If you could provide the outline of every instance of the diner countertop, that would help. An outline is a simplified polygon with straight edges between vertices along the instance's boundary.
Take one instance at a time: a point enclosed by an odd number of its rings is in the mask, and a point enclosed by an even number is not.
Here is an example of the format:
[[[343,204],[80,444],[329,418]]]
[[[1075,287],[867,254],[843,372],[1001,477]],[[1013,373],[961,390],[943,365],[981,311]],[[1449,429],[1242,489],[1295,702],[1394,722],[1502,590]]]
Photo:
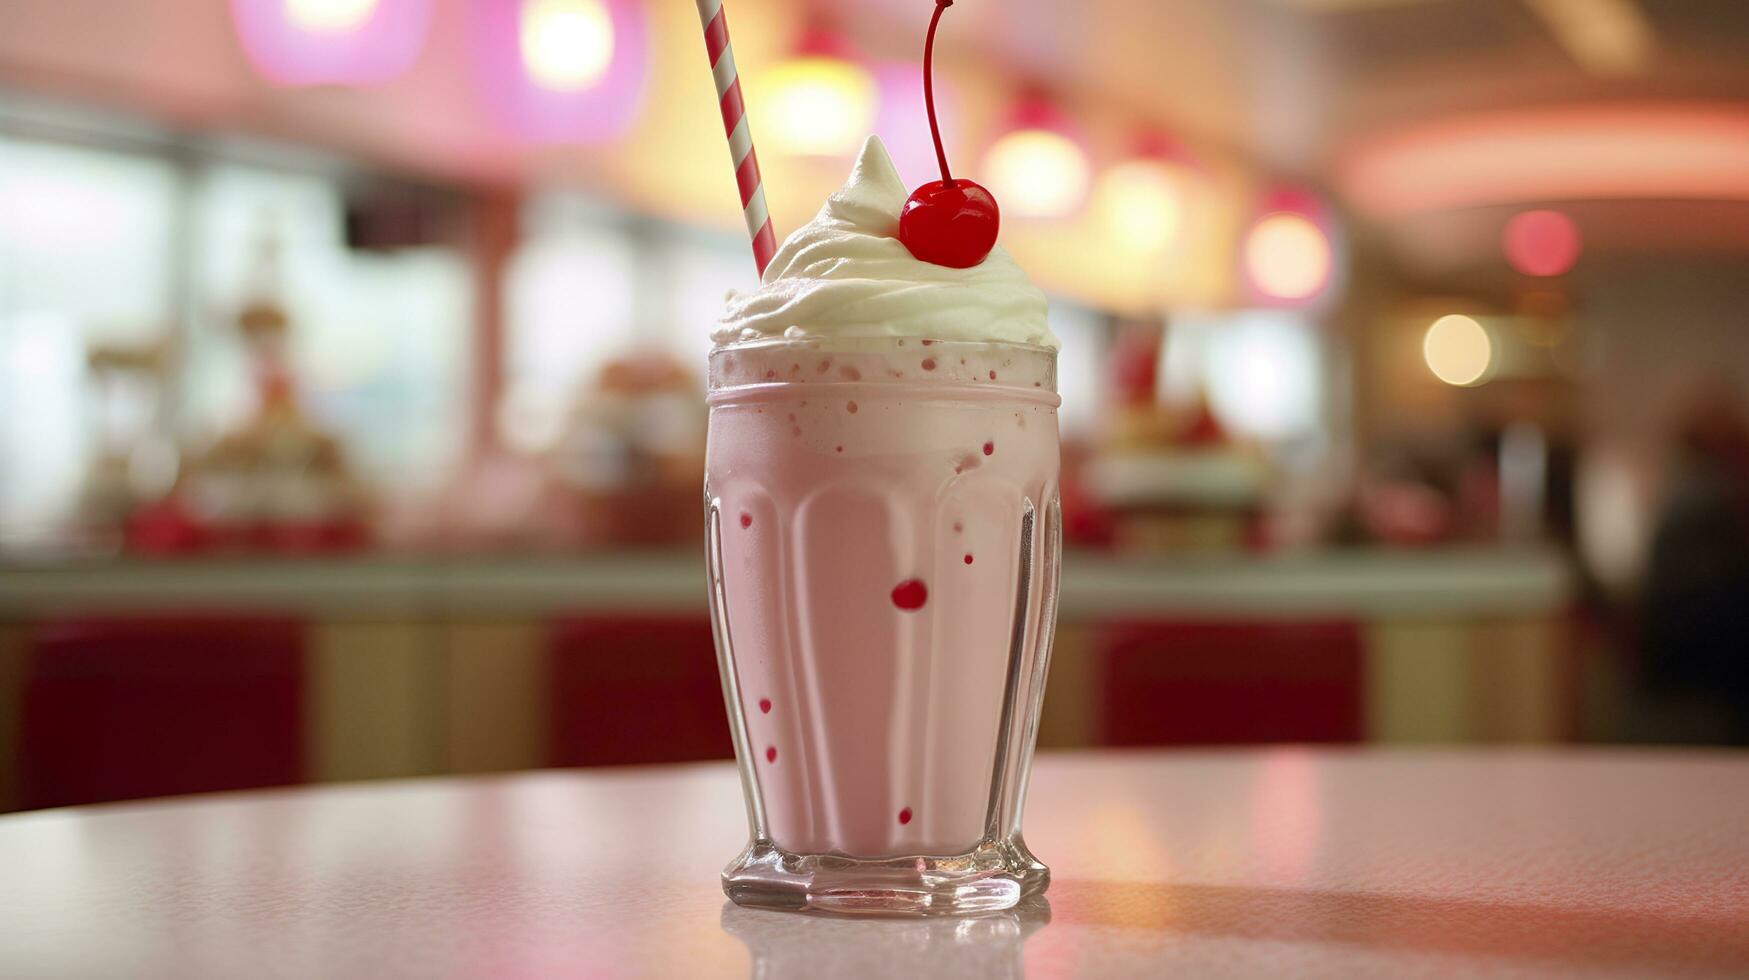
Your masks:
[[[181,560],[81,560],[0,562],[0,617],[107,611],[237,608],[252,611],[346,615],[387,611],[524,615],[599,610],[705,614],[705,574],[701,552],[628,552],[564,558],[201,558]],[[1227,555],[1133,558],[1072,551],[1065,558],[1060,605],[1064,616],[1297,617],[1380,618],[1390,616],[1504,616],[1558,612],[1575,594],[1571,566],[1556,551],[1467,548],[1435,551],[1351,550],[1265,556]]]
[[[745,841],[739,782],[727,764],[340,785],[46,811],[0,817],[0,976],[21,978],[444,977],[907,977],[1506,977],[1743,976],[1749,972],[1749,754],[1723,751],[1547,750],[1281,750],[1043,755],[1035,770],[1026,837],[1055,875],[1045,900],[1010,912],[956,920],[845,920],[737,908],[723,899],[717,873]]]

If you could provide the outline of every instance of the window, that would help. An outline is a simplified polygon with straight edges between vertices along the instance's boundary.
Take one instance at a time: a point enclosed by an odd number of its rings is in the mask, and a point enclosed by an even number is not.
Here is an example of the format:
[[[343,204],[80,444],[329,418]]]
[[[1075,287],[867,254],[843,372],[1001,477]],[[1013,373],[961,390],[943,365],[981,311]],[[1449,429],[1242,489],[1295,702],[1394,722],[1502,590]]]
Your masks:
[[[153,158],[0,136],[0,545],[40,545],[56,540],[76,509],[90,460],[107,433],[119,453],[133,436],[152,429],[159,406],[139,385],[123,386],[97,398],[87,365],[88,351],[99,344],[137,348],[168,341],[173,317],[172,240],[179,176],[170,164]]]
[[[505,388],[497,414],[499,435],[510,447],[530,452],[551,448],[559,437],[572,404],[609,358],[648,340],[638,330],[639,268],[637,251],[618,220],[606,209],[573,195],[549,194],[532,197],[525,208],[523,241],[509,264],[505,284]]]
[[[384,495],[436,488],[463,452],[474,303],[470,269],[457,246],[424,246],[388,252],[353,252],[344,241],[343,175],[336,168],[300,173],[214,160],[184,162],[158,146],[131,149],[99,132],[88,146],[0,136],[0,547],[63,544],[96,503],[166,489],[184,459],[248,418],[256,400],[250,365],[234,324],[239,307],[267,286],[290,316],[289,356],[303,407],[319,424],[340,436],[353,471]],[[88,362],[94,352],[118,353],[135,368],[99,374]],[[273,243],[271,275],[264,275],[263,253]]]
[[[234,325],[238,309],[268,287],[290,316],[290,359],[305,411],[342,437],[353,468],[385,492],[433,490],[449,473],[465,447],[469,358],[474,316],[474,294],[466,259],[456,247],[431,245],[380,252],[351,251],[343,240],[344,202],[339,178],[216,163],[202,171],[196,185],[193,207],[196,314],[189,347],[185,433],[198,443],[241,423],[254,406],[254,395],[245,351]]]
[[[1086,439],[1093,437],[1106,406],[1102,403],[1105,387],[1102,383],[1108,353],[1110,329],[1103,314],[1062,300],[1051,299],[1048,325],[1061,343],[1058,361],[1058,386],[1063,402],[1058,417],[1063,438]]]
[[[1219,421],[1236,433],[1271,442],[1283,442],[1319,436],[1323,427],[1323,340],[1315,323],[1293,313],[1272,311],[1242,311],[1172,319],[1167,331],[1161,387],[1162,399],[1179,406],[1205,391]]]

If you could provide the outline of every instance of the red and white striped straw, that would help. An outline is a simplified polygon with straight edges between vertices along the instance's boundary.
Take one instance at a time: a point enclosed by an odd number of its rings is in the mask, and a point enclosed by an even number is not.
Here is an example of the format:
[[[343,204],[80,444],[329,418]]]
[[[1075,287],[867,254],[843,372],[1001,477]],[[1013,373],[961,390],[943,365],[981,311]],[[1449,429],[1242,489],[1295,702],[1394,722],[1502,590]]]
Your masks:
[[[768,210],[731,47],[722,0],[696,0],[719,99],[721,113],[739,188],[745,223],[751,239],[755,259],[761,278],[776,250],[776,241]]]

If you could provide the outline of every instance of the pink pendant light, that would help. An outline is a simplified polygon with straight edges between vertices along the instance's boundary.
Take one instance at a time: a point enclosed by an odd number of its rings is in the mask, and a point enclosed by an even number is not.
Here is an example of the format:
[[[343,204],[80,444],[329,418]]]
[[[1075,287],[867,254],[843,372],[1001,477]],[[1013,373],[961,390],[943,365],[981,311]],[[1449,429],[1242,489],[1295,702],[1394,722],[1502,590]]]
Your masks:
[[[1011,115],[1010,126],[987,150],[979,177],[1002,204],[1004,214],[1022,218],[1050,219],[1066,217],[1079,208],[1087,196],[1091,175],[1087,155],[1071,121],[1055,104],[1040,94],[1024,96]]]
[[[1202,168],[1176,140],[1161,130],[1147,129],[1138,134],[1125,158],[1105,169],[1097,180],[1092,204],[1106,234],[1126,248],[1149,253],[1171,250],[1182,238],[1190,222],[1193,194],[1202,188]]]
[[[881,98],[876,80],[847,38],[823,21],[817,20],[803,32],[792,56],[761,72],[750,95],[754,100],[753,111],[775,150],[797,156],[848,158],[858,150],[874,125]]]
[[[1330,230],[1328,210],[1314,194],[1297,188],[1280,188],[1263,197],[1256,217],[1243,237],[1239,256],[1244,279],[1254,299],[1273,306],[1303,305],[1326,299],[1340,270],[1338,250]]]
[[[473,40],[482,87],[498,123],[518,137],[536,142],[595,143],[619,135],[633,122],[640,107],[649,59],[646,18],[635,0],[472,0]]]
[[[272,84],[284,87],[379,84],[397,77],[413,63],[423,44],[431,14],[431,0],[229,0],[233,21],[241,46],[254,69]]]
[[[1524,275],[1536,277],[1553,277],[1566,273],[1577,263],[1581,249],[1581,236],[1573,220],[1562,212],[1551,210],[1532,210],[1518,213],[1505,225],[1502,236],[1503,250],[1511,266]]]

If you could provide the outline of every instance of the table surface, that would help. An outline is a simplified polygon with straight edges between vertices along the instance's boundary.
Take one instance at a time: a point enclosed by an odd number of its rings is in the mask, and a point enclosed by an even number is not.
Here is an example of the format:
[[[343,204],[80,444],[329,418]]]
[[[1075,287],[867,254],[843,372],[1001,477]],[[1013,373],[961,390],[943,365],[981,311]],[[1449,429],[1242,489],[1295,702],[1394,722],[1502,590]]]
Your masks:
[[[968,920],[840,920],[727,906],[716,875],[744,841],[738,782],[726,764],[389,782],[66,809],[0,817],[0,977],[46,977],[861,977],[1114,977],[1749,976],[1749,754],[1720,751],[1546,750],[1283,750],[1043,755],[1036,768],[1027,826],[1031,846],[1055,870],[1047,904]]]

